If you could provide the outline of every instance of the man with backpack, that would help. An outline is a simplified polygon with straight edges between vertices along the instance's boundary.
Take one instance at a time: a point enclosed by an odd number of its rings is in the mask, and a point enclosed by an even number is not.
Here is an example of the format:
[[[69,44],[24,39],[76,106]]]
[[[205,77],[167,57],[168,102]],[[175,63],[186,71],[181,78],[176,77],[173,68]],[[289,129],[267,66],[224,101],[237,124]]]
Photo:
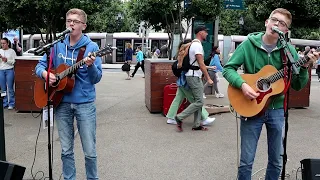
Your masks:
[[[194,124],[192,130],[207,130],[207,128],[203,127],[200,122],[201,122],[201,109],[203,105],[203,84],[201,78],[203,73],[209,84],[213,84],[213,82],[208,74],[207,69],[204,63],[204,53],[201,41],[205,40],[208,34],[206,27],[202,26],[198,26],[195,30],[196,38],[197,39],[193,40],[188,50],[187,58],[189,58],[189,64],[192,66],[189,66],[185,74],[186,78],[186,81],[191,92],[194,97],[194,101],[183,111],[175,116],[175,119],[177,123],[177,132],[183,132],[182,125],[182,120],[186,118],[192,114],[194,114]],[[181,68],[182,64],[181,59],[178,64],[178,68]],[[179,61],[179,56],[178,59]]]

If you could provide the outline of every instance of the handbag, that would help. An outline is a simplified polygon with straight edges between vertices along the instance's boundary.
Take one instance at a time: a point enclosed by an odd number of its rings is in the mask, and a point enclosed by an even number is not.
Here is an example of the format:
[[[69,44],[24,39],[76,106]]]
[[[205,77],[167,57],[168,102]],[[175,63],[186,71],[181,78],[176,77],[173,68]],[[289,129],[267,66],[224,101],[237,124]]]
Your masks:
[[[123,64],[121,69],[123,70],[121,71],[130,71],[130,65],[127,63],[125,63]]]

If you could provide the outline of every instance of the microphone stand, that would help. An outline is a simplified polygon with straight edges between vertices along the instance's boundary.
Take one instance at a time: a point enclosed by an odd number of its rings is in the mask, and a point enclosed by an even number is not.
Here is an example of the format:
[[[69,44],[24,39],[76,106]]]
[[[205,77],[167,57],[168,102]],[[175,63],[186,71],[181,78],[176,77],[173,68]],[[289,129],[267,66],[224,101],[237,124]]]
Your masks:
[[[288,109],[289,103],[289,98],[290,80],[293,73],[295,74],[299,74],[299,72],[296,67],[294,59],[290,51],[289,52],[288,44],[284,36],[280,34],[279,35],[279,39],[281,43],[285,48],[284,49],[284,53],[287,58],[286,67],[287,65],[287,72],[284,72],[285,75],[287,75],[287,84],[285,84],[285,87],[288,87],[287,91],[285,95],[285,99],[284,99],[286,106],[284,107],[285,127],[285,131],[283,141],[283,167],[281,176],[281,180],[284,180],[285,178],[285,171],[287,159],[287,155],[286,151],[287,147],[287,142],[288,124],[289,126],[288,122],[289,112],[288,114],[289,107]]]
[[[52,43],[48,43],[47,45],[37,47],[35,51],[34,50],[34,54],[39,55],[41,55],[46,54],[47,60],[47,66],[48,70],[47,71],[48,73],[46,78],[46,82],[45,86],[48,93],[47,100],[47,114],[48,120],[47,119],[48,128],[47,126],[48,132],[48,153],[49,171],[49,180],[53,180],[52,175],[52,160],[51,158],[52,154],[51,135],[51,130],[50,123],[51,125],[50,108],[52,104],[52,103],[50,99],[49,79],[49,75],[50,68],[49,70],[50,64],[50,51],[53,46],[59,42],[64,40],[65,36],[59,36],[57,40],[53,41]]]

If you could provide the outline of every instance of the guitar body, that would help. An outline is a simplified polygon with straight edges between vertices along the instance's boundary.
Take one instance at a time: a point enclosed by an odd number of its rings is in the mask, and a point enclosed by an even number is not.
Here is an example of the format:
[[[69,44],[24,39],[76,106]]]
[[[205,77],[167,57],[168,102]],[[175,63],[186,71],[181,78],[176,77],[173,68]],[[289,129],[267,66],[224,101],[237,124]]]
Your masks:
[[[68,76],[64,78],[59,80],[47,89],[45,80],[39,78],[35,81],[34,90],[34,98],[35,104],[38,108],[42,108],[46,106],[47,104],[48,99],[48,95],[49,93],[49,98],[52,103],[55,107],[59,105],[62,99],[64,94],[72,92],[75,82],[74,78],[70,78]],[[64,64],[60,64],[57,69],[52,71],[51,73],[56,74],[58,74],[66,70],[69,66],[68,66]]]
[[[260,93],[259,97],[255,99],[251,100],[245,97],[241,90],[234,87],[229,84],[228,89],[228,97],[232,106],[236,112],[242,116],[247,117],[251,117],[259,114],[264,112],[264,111],[268,106],[270,98],[273,96],[281,94],[284,91],[285,85],[283,78],[281,78],[275,82],[264,85],[264,88],[258,88],[258,82],[261,82],[261,80],[270,76],[274,74],[279,70],[270,65],[265,65],[259,72],[255,74],[245,74],[241,75],[241,76],[251,88]]]

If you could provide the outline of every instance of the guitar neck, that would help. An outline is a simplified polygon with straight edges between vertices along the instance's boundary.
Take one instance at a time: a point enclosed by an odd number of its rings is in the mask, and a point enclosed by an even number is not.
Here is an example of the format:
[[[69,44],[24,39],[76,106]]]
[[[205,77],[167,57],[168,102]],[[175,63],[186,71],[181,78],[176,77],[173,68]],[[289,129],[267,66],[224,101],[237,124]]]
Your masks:
[[[62,79],[69,75],[73,73],[78,69],[85,64],[86,60],[85,62],[85,58],[79,61],[75,64],[74,64],[65,70],[60,73],[59,73],[58,77],[60,78],[58,79]],[[94,53],[90,56],[92,57],[96,57],[96,53]]]
[[[284,69],[279,70],[277,73],[276,73],[272,75],[267,78],[269,81],[269,82],[273,83],[277,81],[285,76],[284,71]],[[293,66],[298,67],[300,67],[309,61],[311,59],[306,55],[303,57],[302,57],[297,61],[293,64]],[[319,52],[320,50],[320,48],[319,48],[315,51]]]

